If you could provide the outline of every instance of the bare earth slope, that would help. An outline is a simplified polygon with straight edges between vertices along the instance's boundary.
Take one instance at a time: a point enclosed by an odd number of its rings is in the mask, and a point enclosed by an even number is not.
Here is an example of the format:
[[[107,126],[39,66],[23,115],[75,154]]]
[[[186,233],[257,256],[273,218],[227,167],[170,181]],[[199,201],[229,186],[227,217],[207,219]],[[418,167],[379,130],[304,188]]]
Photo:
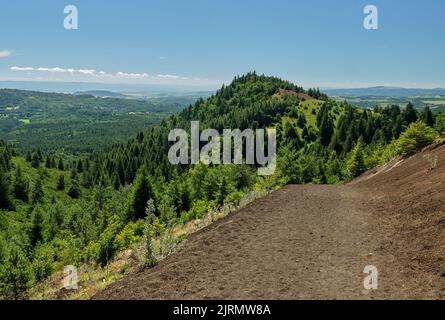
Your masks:
[[[394,164],[372,171],[350,184],[341,186],[288,186],[219,221],[207,228],[191,236],[183,250],[165,260],[155,268],[127,276],[96,295],[95,299],[319,299],[442,298],[445,291],[445,217],[443,196],[445,188],[445,163],[440,159],[445,158],[445,147],[439,147],[424,152],[400,163],[389,171]],[[379,273],[379,286],[378,290],[366,291],[363,286],[363,269],[368,265],[377,266]],[[437,155],[439,160],[435,170],[429,170],[426,154]]]

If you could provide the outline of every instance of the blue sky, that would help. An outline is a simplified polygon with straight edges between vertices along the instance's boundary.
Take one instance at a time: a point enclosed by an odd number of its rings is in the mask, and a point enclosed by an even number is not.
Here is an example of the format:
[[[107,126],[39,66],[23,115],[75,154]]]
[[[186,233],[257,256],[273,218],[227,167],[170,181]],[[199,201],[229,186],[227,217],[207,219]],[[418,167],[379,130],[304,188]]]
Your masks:
[[[337,87],[359,87],[381,85],[413,87],[445,87],[445,1],[441,0],[305,0],[144,0],[113,1],[97,0],[43,0],[35,1],[15,0],[2,3],[0,13],[0,80],[35,80],[173,84],[215,88],[237,75],[251,70],[284,78],[304,86]],[[363,8],[368,4],[376,5],[379,10],[379,30],[365,30],[363,26]],[[75,4],[79,12],[79,30],[64,30],[64,5]]]

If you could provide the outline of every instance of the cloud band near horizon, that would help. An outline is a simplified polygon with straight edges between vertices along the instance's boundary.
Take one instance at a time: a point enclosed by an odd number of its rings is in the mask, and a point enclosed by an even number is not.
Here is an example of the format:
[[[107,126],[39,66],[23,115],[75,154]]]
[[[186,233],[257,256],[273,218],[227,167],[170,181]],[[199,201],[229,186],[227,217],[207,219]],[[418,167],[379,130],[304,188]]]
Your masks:
[[[56,74],[77,74],[96,77],[97,78],[117,78],[138,79],[142,79],[146,78],[153,79],[183,80],[191,80],[196,81],[207,80],[205,79],[197,78],[193,78],[182,76],[170,74],[164,74],[150,75],[144,72],[140,73],[124,72],[120,71],[113,73],[102,71],[98,71],[94,69],[89,69],[85,68],[81,69],[70,68],[52,67],[30,67],[13,66],[9,68],[11,71],[22,72],[44,72]]]

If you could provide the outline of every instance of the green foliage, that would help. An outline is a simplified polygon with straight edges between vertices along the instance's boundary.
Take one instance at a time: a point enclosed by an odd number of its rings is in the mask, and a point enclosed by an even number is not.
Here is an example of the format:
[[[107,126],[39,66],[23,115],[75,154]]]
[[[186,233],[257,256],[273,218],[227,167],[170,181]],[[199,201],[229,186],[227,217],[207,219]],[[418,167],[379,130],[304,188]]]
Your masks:
[[[148,178],[145,173],[140,173],[137,177],[134,183],[133,190],[134,190],[130,200],[130,206],[128,212],[127,217],[129,221],[135,221],[144,218],[146,213],[146,205],[149,200],[153,198],[153,190]]]
[[[32,194],[32,204],[37,204],[43,201],[44,196],[43,185],[43,178],[41,174],[39,174],[39,176],[34,186],[34,188]]]
[[[417,151],[419,151],[424,147],[434,142],[437,136],[436,132],[431,128],[427,126],[424,122],[420,121],[413,123],[408,127],[406,131],[402,133],[396,144],[397,149],[397,153],[401,155],[406,156],[410,155]]]
[[[199,219],[203,218],[206,213],[207,213],[211,206],[209,202],[202,200],[197,200],[193,205],[191,209],[187,212],[185,212],[181,215],[180,222],[181,223],[183,224],[187,222],[195,219]]]
[[[352,179],[363,173],[366,169],[364,161],[363,149],[364,147],[363,139],[361,138],[360,138],[353,150],[349,159],[347,162],[346,167],[346,172],[348,179]]]
[[[318,114],[317,118],[317,122],[319,130],[319,136],[321,145],[326,146],[328,146],[331,140],[332,136],[334,132],[334,126],[331,117],[330,118],[329,108],[327,104],[324,104]]]
[[[302,147],[302,142],[301,140],[297,129],[291,122],[287,121],[284,126],[283,133],[283,139],[288,142],[288,145],[292,148],[297,150]]]
[[[30,231],[29,237],[31,246],[34,247],[43,240],[43,227],[44,229],[43,222],[43,214],[41,209],[40,206],[36,206],[33,211],[32,213]]]
[[[12,199],[10,182],[6,174],[0,171],[0,210],[3,209],[10,210],[14,208],[13,199]]]
[[[73,178],[71,186],[68,192],[68,195],[73,199],[77,199],[80,197],[81,193],[81,192],[78,180]]]
[[[139,220],[137,221],[128,223],[115,238],[115,245],[118,250],[121,250],[127,248],[133,244],[138,242],[144,234],[144,229],[145,227],[144,220]]]
[[[57,182],[56,189],[59,191],[63,191],[65,188],[65,178],[64,174],[60,174]]]
[[[299,155],[295,152],[292,151],[287,148],[282,148],[278,156],[278,168],[279,172],[283,178],[283,184],[298,184],[302,182],[302,171],[301,166],[299,160]]]
[[[436,116],[435,123],[435,127],[434,125],[435,130],[440,134],[438,135],[444,136],[445,134],[445,115],[443,114],[439,114]]]
[[[397,144],[397,140],[394,140],[393,142],[385,147],[381,155],[380,162],[380,164],[382,164],[392,160],[398,156],[400,155],[400,153]]]
[[[429,107],[425,107],[422,115],[422,119],[425,123],[427,125],[431,127],[434,127],[435,123],[435,120],[433,115]]]
[[[52,273],[54,269],[54,262],[56,255],[53,247],[49,244],[45,244],[37,247],[34,253],[34,258],[32,262],[31,269],[33,273],[34,277],[33,277],[36,281],[40,281],[44,280],[49,277]]]
[[[0,297],[4,299],[14,299],[14,300],[26,298],[26,292],[30,287],[32,283],[32,276],[30,264],[23,253],[19,249],[13,248],[10,253],[8,258],[4,264],[0,265]]]
[[[24,201],[26,204],[29,200],[29,183],[26,177],[23,176],[22,171],[20,167],[17,167],[15,178],[13,190],[14,188],[14,198]]]
[[[153,237],[157,237],[161,235],[165,232],[166,228],[166,226],[160,221],[159,217],[154,217],[152,220],[151,229],[150,227],[151,236]]]
[[[100,235],[98,240],[89,243],[86,248],[86,256],[88,260],[93,261],[103,267],[111,260],[113,259],[117,251],[122,243],[122,236],[118,241],[116,238],[120,233],[122,229],[122,224],[118,221],[112,221],[103,231]]]
[[[163,223],[169,224],[174,222],[177,216],[176,212],[176,208],[171,204],[171,200],[166,197],[158,204],[159,217],[160,219]]]
[[[124,142],[147,126],[158,124],[171,113],[179,111],[193,101],[194,96],[169,98],[133,99],[109,98],[97,98],[90,95],[78,95],[24,91],[20,90],[0,89],[0,139],[15,140],[23,152],[39,147],[46,151],[57,151],[62,149],[71,154],[88,153],[107,148],[115,143]],[[34,166],[42,163],[42,159],[35,158]],[[28,121],[19,121],[24,118]],[[14,105],[13,109],[7,108]]]
[[[97,261],[101,266],[105,266],[114,256],[118,249],[115,242],[115,238],[117,235],[122,225],[118,222],[114,222],[109,225],[101,234],[99,240],[99,245],[100,245],[98,254]]]
[[[417,121],[419,117],[416,110],[415,109],[413,104],[412,103],[408,103],[408,104],[403,112],[403,115],[405,123],[408,125],[412,123]]]
[[[299,128],[304,128],[307,123],[306,117],[305,117],[304,113],[300,113],[298,117],[298,119],[297,124]]]
[[[62,158],[59,158],[58,167],[59,170],[63,171],[65,170],[65,166]]]
[[[243,191],[233,191],[226,197],[225,202],[228,203],[235,203],[239,202],[242,198],[244,194]],[[197,218],[201,218],[207,213],[210,208],[209,204],[202,203],[198,208],[200,208],[200,210],[197,210]]]

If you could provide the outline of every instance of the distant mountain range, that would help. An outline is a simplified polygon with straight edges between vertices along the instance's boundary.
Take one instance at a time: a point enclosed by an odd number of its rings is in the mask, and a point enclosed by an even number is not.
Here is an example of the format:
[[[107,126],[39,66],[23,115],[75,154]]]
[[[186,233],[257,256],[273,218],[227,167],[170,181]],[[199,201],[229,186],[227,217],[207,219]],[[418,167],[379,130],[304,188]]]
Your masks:
[[[428,89],[408,88],[396,87],[376,86],[378,87],[362,88],[340,89],[327,89],[322,91],[330,96],[337,97],[398,97],[407,97],[430,96],[445,96],[445,89],[441,88]]]
[[[90,90],[88,91],[79,91],[74,93],[74,95],[87,95],[96,97],[107,98],[125,98],[129,96],[116,92],[115,92],[104,90]]]
[[[70,93],[77,95],[89,95],[97,97],[132,98],[140,99],[179,96],[199,96],[206,97],[215,91],[210,88],[200,88],[188,86],[158,85],[126,84],[87,83],[85,82],[50,82],[28,81],[0,81],[0,88],[39,91],[43,92]],[[426,89],[418,88],[410,88],[383,86],[375,86],[377,87],[361,88],[327,89],[321,90],[332,97],[390,97],[395,98],[445,96],[445,88]]]
[[[209,88],[204,88],[192,86],[143,84],[122,84],[98,83],[76,82],[58,82],[24,81],[0,81],[0,89],[14,89],[44,92],[65,93],[69,93],[79,95],[90,95],[98,97],[134,98],[150,98],[170,96],[207,96],[215,91],[215,89]]]

